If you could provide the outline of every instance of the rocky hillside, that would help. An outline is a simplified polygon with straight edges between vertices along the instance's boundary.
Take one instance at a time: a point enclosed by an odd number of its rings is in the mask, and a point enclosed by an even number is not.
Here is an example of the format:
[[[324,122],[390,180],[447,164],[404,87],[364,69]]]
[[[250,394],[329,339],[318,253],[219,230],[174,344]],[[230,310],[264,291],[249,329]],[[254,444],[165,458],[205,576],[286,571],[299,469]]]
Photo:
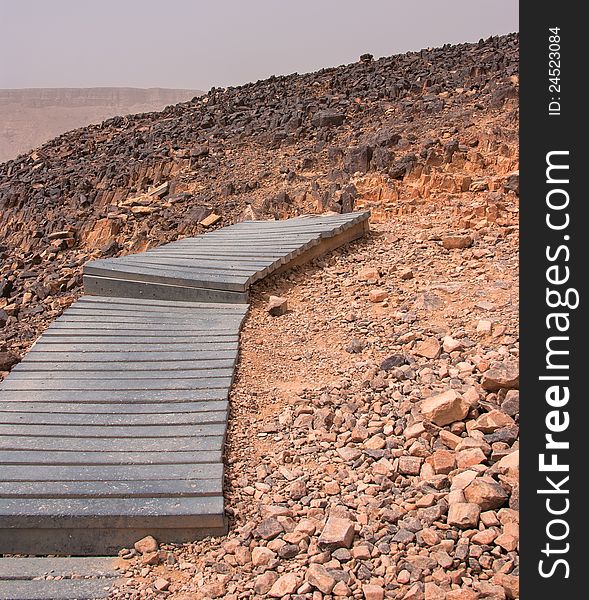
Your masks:
[[[370,235],[300,268],[256,284],[240,342],[241,358],[232,394],[226,453],[226,503],[230,534],[176,547],[147,538],[119,553],[120,580],[112,600],[285,598],[295,600],[518,600],[519,594],[518,89],[518,35],[511,35],[470,44],[431,49],[374,61],[365,55],[355,64],[310,74],[278,77],[237,88],[210,91],[207,96],[156,113],[120,118],[63,135],[31,154],[0,166],[0,371],[7,372],[40,333],[81,291],[81,267],[89,257],[133,252],[243,219],[281,217],[304,212],[372,210]],[[268,295],[282,296],[289,309],[278,317],[268,312]]]
[[[8,370],[38,335],[81,291],[81,267],[87,258],[135,252],[181,237],[246,218],[264,218],[327,210],[344,211],[363,206],[372,209],[375,219],[388,219],[398,214],[442,209],[458,213],[457,229],[469,229],[482,218],[508,222],[514,216],[509,204],[517,191],[518,73],[518,36],[514,34],[469,44],[449,46],[375,60],[367,54],[356,63],[308,74],[277,77],[235,88],[213,89],[205,96],[167,108],[162,112],[120,117],[61,135],[33,152],[0,165],[0,372]]]
[[[191,99],[203,92],[195,90],[152,88],[147,89],[102,87],[104,88],[43,88],[21,89],[0,89],[0,162],[8,160],[32,149],[64,132],[119,115],[149,112],[162,109],[166,106]]]

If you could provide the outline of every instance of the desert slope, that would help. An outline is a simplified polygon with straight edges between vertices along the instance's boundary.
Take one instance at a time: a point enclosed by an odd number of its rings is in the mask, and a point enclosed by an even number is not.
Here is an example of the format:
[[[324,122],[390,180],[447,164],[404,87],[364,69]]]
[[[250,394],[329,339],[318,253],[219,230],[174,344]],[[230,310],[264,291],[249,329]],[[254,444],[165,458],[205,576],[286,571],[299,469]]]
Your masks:
[[[187,101],[203,92],[196,90],[152,88],[147,89],[133,88],[103,87],[105,88],[47,88],[25,89],[0,89],[0,162],[14,158],[67,131],[103,121],[108,118],[120,115],[157,111],[168,105]]]

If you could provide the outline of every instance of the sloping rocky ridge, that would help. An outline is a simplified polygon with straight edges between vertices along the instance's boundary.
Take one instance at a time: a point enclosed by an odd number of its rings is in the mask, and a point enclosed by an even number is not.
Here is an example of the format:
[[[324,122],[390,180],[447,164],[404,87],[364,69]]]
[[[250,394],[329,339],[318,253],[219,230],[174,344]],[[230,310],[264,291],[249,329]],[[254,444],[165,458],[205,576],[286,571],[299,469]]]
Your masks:
[[[0,89],[0,162],[4,162],[30,150],[67,131],[94,123],[99,123],[105,119],[124,114],[143,113],[162,109],[166,106],[191,99],[203,93],[197,90],[186,90],[159,88],[142,89],[138,88],[102,87],[100,88],[46,88]]]
[[[375,60],[365,56],[357,63],[303,75],[275,77],[236,88],[212,89],[201,99],[168,107],[162,112],[116,118],[60,136],[30,154],[0,165],[0,372],[9,370],[43,329],[80,293],[82,265],[90,258],[128,254],[245,218],[286,217],[304,212],[345,211],[368,206],[376,219],[418,210],[448,209],[464,213],[460,227],[471,227],[482,215],[496,220],[513,217],[509,203],[517,194],[518,34],[467,43]]]

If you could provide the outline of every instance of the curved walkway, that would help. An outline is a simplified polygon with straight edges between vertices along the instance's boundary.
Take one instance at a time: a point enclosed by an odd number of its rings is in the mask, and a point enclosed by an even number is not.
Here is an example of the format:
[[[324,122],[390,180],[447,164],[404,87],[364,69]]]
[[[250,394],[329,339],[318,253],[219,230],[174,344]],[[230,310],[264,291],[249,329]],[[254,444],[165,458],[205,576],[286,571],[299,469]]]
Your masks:
[[[167,542],[183,542],[226,532],[223,499],[223,446],[227,423],[228,399],[238,353],[239,330],[247,311],[247,288],[259,278],[307,260],[366,233],[369,213],[352,213],[347,215],[302,217],[280,222],[252,222],[235,225],[195,238],[182,240],[138,255],[91,262],[85,266],[85,291],[95,294],[82,297],[48,328],[0,387],[0,553],[97,555],[113,553],[147,534]]]

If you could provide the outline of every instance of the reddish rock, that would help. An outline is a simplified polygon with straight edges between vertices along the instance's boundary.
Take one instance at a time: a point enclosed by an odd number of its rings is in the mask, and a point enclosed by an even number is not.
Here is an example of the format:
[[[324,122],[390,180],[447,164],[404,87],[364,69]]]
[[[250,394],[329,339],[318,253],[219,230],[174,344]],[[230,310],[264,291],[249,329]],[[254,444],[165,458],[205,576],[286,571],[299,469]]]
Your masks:
[[[415,350],[415,354],[429,359],[433,359],[437,358],[440,353],[441,347],[439,342],[436,338],[430,337],[416,344]]]
[[[354,523],[348,519],[330,516],[327,521],[320,535],[318,542],[321,547],[332,549],[341,548],[351,548],[355,533]]]
[[[280,598],[284,596],[295,593],[300,583],[300,579],[297,575],[290,573],[280,576],[274,583],[267,594],[271,597]]]
[[[517,363],[512,362],[496,363],[482,375],[481,385],[484,389],[490,391],[497,391],[500,389],[519,389],[519,367]]]
[[[369,300],[374,303],[376,303],[384,301],[388,297],[388,293],[386,290],[380,289],[374,289],[369,292]]]
[[[403,474],[410,475],[418,475],[420,471],[423,462],[423,458],[419,457],[411,456],[401,456],[399,459],[399,472]]]
[[[478,527],[480,512],[480,508],[477,504],[471,503],[464,503],[463,502],[452,504],[449,508],[447,520],[448,525],[455,526],[464,529],[474,528]]]
[[[269,517],[261,521],[255,531],[258,536],[263,539],[268,540],[273,539],[285,531],[282,526],[277,519],[273,517]]]
[[[449,390],[445,392],[428,398],[422,401],[420,407],[421,412],[426,419],[433,422],[437,425],[442,426],[464,419],[468,413],[469,406],[455,390]]]
[[[445,600],[479,600],[480,597],[478,593],[471,589],[467,588],[461,588],[463,589],[452,590],[447,592]]]
[[[520,597],[520,580],[518,576],[503,573],[499,573],[493,576],[492,582],[500,586],[504,589],[506,597],[510,600],[515,600]]]
[[[226,593],[225,585],[221,581],[217,581],[204,585],[200,590],[204,597],[211,598],[221,598],[225,597]]]
[[[158,543],[154,537],[150,536],[147,536],[135,542],[134,547],[136,551],[142,554],[157,552],[158,548]]]
[[[141,565],[157,565],[160,561],[160,557],[159,552],[155,551],[156,552],[147,552],[142,555],[141,560]]]
[[[115,241],[116,237],[121,232],[121,221],[117,219],[104,218],[97,221],[82,233],[82,243],[90,250],[101,249]]]
[[[456,457],[456,461],[458,468],[462,469],[466,469],[472,466],[480,464],[486,461],[486,456],[482,450],[478,447],[473,448],[468,448],[457,453]]]
[[[489,412],[484,413],[478,417],[475,423],[472,427],[472,429],[481,431],[484,433],[491,433],[498,429],[515,425],[515,421],[510,416],[499,410],[494,409]]]
[[[335,586],[336,581],[329,573],[327,569],[320,564],[313,563],[308,567],[305,577],[306,581],[311,585],[325,594],[330,594]]]
[[[383,600],[384,596],[384,590],[382,586],[371,584],[364,584],[362,588],[363,595],[365,600]]]
[[[467,502],[474,503],[478,505],[482,511],[498,509],[507,502],[508,496],[504,489],[499,484],[492,480],[485,478],[475,478],[464,490],[464,494]]]
[[[473,238],[469,235],[450,235],[442,238],[442,244],[445,249],[462,249],[469,248],[473,243]]]
[[[158,591],[166,591],[169,587],[171,582],[161,577],[158,577],[154,582],[153,587]]]
[[[288,303],[286,298],[275,296],[270,296],[267,306],[267,311],[270,315],[275,316],[280,316],[285,314],[288,310]]]
[[[456,466],[455,454],[446,450],[436,450],[432,456],[428,457],[427,462],[432,465],[433,470],[437,474],[447,474],[454,470]]]
[[[359,270],[357,276],[359,281],[365,281],[374,283],[374,282],[378,281],[379,277],[379,273],[377,268],[371,267],[366,267]]]
[[[270,590],[279,577],[278,574],[273,571],[266,571],[265,573],[257,577],[254,583],[254,591],[258,594],[267,594]]]

